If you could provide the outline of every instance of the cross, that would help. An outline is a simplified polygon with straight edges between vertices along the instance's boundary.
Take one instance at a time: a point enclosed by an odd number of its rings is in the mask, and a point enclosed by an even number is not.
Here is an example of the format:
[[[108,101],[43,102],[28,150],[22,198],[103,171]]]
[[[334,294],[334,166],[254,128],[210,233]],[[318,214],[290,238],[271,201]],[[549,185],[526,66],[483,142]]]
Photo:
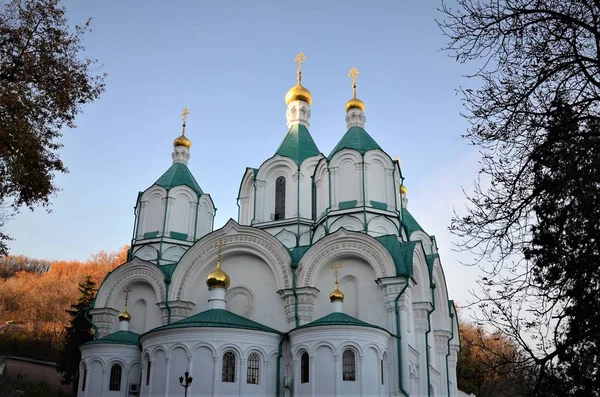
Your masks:
[[[130,292],[132,292],[132,290],[130,286],[127,286],[125,290],[123,291],[125,294],[125,307],[127,307],[129,295]]]
[[[342,266],[336,261],[334,261],[333,264],[330,265],[330,267],[333,271],[334,279],[335,277],[335,281],[336,285],[338,283],[339,269],[341,269]]]
[[[185,106],[181,114],[182,120],[183,131],[182,132],[183,136],[185,133],[186,121],[189,114],[190,113],[188,108],[186,107]]]
[[[217,247],[218,251],[218,260],[220,260],[221,256],[221,250],[224,245],[225,247],[225,243],[221,242],[223,241],[218,241],[215,246]]]
[[[301,73],[302,65],[306,59],[305,55],[301,52],[299,52],[296,57],[295,56],[294,62],[296,62],[298,66],[297,65],[298,80],[298,84],[302,83],[301,82]]]
[[[351,79],[353,91],[353,95],[355,99],[356,97],[356,79],[360,72],[359,72],[357,68],[353,67],[350,71],[348,75]]]

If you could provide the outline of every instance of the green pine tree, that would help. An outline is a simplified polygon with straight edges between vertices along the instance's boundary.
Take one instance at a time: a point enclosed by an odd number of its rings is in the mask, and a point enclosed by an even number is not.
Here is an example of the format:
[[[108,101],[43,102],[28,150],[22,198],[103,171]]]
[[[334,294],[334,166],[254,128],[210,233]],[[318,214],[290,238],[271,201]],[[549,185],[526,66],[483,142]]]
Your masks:
[[[94,339],[91,323],[85,317],[85,312],[90,306],[94,298],[96,291],[96,284],[91,278],[91,276],[87,276],[83,283],[79,284],[80,296],[76,304],[71,305],[71,309],[67,310],[71,317],[70,324],[67,328],[62,350],[58,360],[57,371],[62,374],[62,378],[61,383],[66,385],[72,384],[74,393],[78,385],[79,373],[79,365],[81,358],[80,347],[85,343]]]

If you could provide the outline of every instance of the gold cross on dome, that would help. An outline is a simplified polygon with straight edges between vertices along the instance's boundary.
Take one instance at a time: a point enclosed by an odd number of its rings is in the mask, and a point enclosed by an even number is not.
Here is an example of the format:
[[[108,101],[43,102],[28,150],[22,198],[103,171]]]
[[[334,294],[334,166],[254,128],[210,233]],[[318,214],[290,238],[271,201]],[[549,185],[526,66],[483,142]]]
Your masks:
[[[338,282],[339,272],[339,268],[340,270],[342,266],[336,261],[334,261],[333,264],[330,265],[330,267],[333,271],[333,275],[336,283]]]
[[[223,241],[218,241],[215,246],[217,247],[218,251],[218,260],[222,259],[221,258],[221,251],[223,246],[225,246],[225,243],[221,242]]]
[[[293,61],[297,63],[298,83],[299,85],[301,82],[301,73],[302,65],[305,61],[306,59],[305,55],[301,52],[299,52]]]
[[[130,292],[132,292],[132,290],[130,286],[127,286],[123,292],[125,293],[125,307],[127,307],[129,295]]]
[[[181,114],[182,119],[182,123],[183,129],[182,134],[185,134],[186,121],[189,114],[190,113],[188,108],[186,107],[185,106]]]
[[[353,95],[355,99],[356,97],[356,79],[357,77],[360,73],[357,68],[353,67],[350,71],[348,75],[351,79],[353,91]]]

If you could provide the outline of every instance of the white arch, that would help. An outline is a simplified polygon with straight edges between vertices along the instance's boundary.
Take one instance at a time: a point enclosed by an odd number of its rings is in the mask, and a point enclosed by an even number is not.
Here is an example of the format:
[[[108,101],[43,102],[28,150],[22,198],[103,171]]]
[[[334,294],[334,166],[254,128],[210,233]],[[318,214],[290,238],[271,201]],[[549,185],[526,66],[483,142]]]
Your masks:
[[[430,281],[428,265],[425,253],[421,243],[417,242],[413,252],[412,277],[416,284],[416,291],[413,291],[413,302],[431,302]]]
[[[197,351],[201,348],[208,348],[212,353],[213,357],[217,357],[217,352],[212,344],[210,344],[206,342],[201,342],[192,346],[190,349],[191,354],[194,356]]]
[[[134,259],[118,267],[111,273],[107,277],[102,284],[97,294],[94,308],[110,307],[114,307],[112,299],[129,284],[135,282],[144,282],[150,285],[156,293],[157,302],[165,301],[164,275],[156,265],[142,260],[135,257]]]
[[[224,227],[203,237],[190,248],[181,259],[172,276],[172,300],[182,300],[185,294],[186,284],[192,273],[201,271],[205,266],[212,265],[216,258],[217,251],[216,243],[220,241],[226,244],[222,250],[223,257],[239,252],[255,255],[263,260],[271,269],[275,277],[277,290],[291,288],[291,258],[287,249],[271,234],[256,228],[240,225],[231,218]],[[196,288],[196,286],[188,286],[188,288]]]
[[[368,221],[368,231],[371,233],[377,233],[383,235],[398,235],[398,226],[388,218],[383,216],[378,216]]]
[[[310,356],[311,352],[309,348],[304,344],[299,344],[301,345],[294,346],[292,349],[292,358],[295,360],[300,360],[302,354],[305,352]]]
[[[167,358],[170,358],[172,354],[172,353],[175,349],[180,348],[184,350],[188,358],[192,356],[191,355],[189,348],[184,344],[180,342],[176,342],[169,347],[167,353]]]
[[[363,233],[346,231],[345,229],[339,229],[338,231],[323,238],[313,245],[304,255],[299,263],[299,267],[298,286],[313,286],[314,282],[313,278],[320,268],[327,265],[335,259],[344,256],[351,256],[361,258],[371,265],[376,275],[376,278],[396,276],[396,272],[393,259],[389,253],[377,240],[370,236]]]
[[[437,330],[446,330],[450,331],[451,327],[449,314],[447,286],[446,285],[445,279],[439,258],[435,258],[433,266],[432,278],[436,287],[434,292],[435,296],[435,305],[436,309],[433,313],[433,327]]]
[[[331,225],[328,232],[333,233],[342,228],[343,228],[349,231],[353,231],[360,232],[364,230],[364,226],[363,222],[355,216],[349,215],[345,215],[335,220]]]
[[[362,347],[358,343],[351,341],[346,341],[340,347],[337,353],[337,354],[341,356],[345,350],[349,349],[354,351],[357,355],[358,356],[362,356],[364,355],[364,351]]]

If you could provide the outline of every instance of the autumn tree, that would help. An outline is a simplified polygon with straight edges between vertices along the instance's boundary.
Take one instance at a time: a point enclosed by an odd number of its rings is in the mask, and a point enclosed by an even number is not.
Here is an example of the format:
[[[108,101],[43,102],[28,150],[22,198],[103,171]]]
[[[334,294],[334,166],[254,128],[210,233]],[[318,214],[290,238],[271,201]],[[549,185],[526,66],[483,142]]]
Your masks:
[[[464,116],[472,123],[464,137],[478,147],[481,154],[481,169],[472,192],[468,194],[467,214],[456,214],[451,225],[459,248],[474,254],[474,262],[484,270],[477,296],[483,319],[512,340],[523,354],[521,363],[529,369],[534,384],[528,395],[561,396],[600,396],[600,382],[598,371],[600,338],[593,325],[600,322],[597,296],[600,292],[598,261],[598,207],[600,203],[598,154],[600,150],[598,122],[600,109],[600,3],[596,0],[561,1],[549,0],[457,0],[452,4],[442,3],[440,26],[449,39],[448,52],[459,61],[474,64],[473,86],[461,88],[464,104]]]
[[[63,127],[74,127],[74,121],[82,106],[97,99],[104,89],[103,75],[97,75],[93,68],[95,61],[82,55],[84,49],[82,43],[84,33],[89,30],[89,21],[71,28],[67,23],[64,8],[59,5],[59,0],[12,0],[4,3],[0,11],[0,208],[9,207],[8,211],[16,213],[23,205],[31,209],[39,205],[47,207],[51,197],[57,190],[53,180],[56,173],[63,173],[67,171],[57,152],[61,145],[58,141],[62,134]],[[7,252],[6,242],[10,237],[0,231],[0,257]],[[10,214],[0,214],[0,228]]]
[[[96,292],[96,283],[93,282],[89,275],[79,286],[80,295],[76,304],[71,305],[71,308],[67,312],[71,317],[69,326],[66,330],[66,335],[61,353],[58,361],[57,372],[62,373],[62,378],[61,383],[67,385],[71,384],[75,394],[79,377],[79,365],[81,358],[80,347],[87,342],[93,340],[92,324],[86,318],[86,311],[90,307]]]

